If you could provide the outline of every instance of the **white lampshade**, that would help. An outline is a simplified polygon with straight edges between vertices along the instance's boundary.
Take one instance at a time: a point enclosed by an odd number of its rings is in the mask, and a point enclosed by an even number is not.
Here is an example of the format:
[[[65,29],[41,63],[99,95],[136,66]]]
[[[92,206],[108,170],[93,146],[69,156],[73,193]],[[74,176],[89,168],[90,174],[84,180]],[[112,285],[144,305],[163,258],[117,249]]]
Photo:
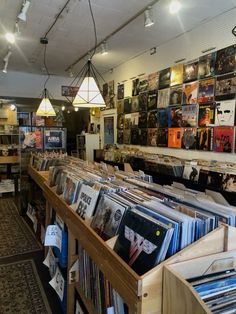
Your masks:
[[[105,102],[103,98],[96,82],[94,78],[90,76],[88,76],[84,78],[82,83],[73,102],[73,106],[78,107],[86,108],[97,107],[106,107]]]
[[[19,19],[23,21],[26,22],[27,18],[26,14],[28,10],[30,5],[30,1],[26,0],[25,4],[24,4],[20,13],[18,16],[18,20]]]
[[[40,104],[36,113],[37,116],[56,116],[56,114],[50,101],[48,98],[43,98]]]

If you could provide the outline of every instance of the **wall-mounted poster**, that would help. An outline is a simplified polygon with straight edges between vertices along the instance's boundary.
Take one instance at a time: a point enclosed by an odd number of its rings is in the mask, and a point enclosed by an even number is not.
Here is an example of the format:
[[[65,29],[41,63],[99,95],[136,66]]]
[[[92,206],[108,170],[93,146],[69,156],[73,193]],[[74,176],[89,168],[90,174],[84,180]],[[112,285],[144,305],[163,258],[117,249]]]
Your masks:
[[[104,144],[113,144],[114,142],[114,118],[113,116],[111,117],[104,117]]]
[[[65,149],[66,138],[65,130],[61,129],[45,129],[44,136],[44,147],[46,150],[49,149]]]

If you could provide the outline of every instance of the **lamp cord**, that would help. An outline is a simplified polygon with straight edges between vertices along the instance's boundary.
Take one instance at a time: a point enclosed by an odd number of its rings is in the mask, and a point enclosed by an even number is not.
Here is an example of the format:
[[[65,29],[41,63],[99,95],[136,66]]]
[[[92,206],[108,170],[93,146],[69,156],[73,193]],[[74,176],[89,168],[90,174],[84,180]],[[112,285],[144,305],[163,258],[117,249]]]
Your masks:
[[[90,12],[92,18],[94,31],[95,41],[94,49],[92,55],[90,56],[90,60],[91,60],[96,52],[97,44],[97,34],[96,25],[94,17],[92,8],[91,3],[91,2],[92,1],[88,0]]]
[[[46,70],[47,74],[47,78],[44,83],[44,90],[46,89],[46,85],[50,78],[51,74],[49,72],[46,61],[46,54],[47,48],[47,44],[45,44],[44,51],[44,56],[43,60],[44,66]]]

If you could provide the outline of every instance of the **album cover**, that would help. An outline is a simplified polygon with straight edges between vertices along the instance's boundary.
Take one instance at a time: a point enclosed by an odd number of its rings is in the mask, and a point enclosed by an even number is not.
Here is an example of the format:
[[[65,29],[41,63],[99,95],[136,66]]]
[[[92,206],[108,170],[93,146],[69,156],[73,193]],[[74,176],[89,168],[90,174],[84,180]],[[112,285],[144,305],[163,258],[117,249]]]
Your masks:
[[[67,176],[65,181],[63,193],[63,197],[67,204],[71,205],[72,204],[76,202],[78,194],[79,182],[76,178],[69,176]]]
[[[198,67],[199,61],[197,60],[193,60],[189,62],[185,64],[184,63],[183,70],[183,82],[187,82],[194,81],[198,79]]]
[[[124,127],[124,116],[126,115],[122,114],[118,114],[117,117],[117,128],[119,129],[123,129]]]
[[[157,146],[160,147],[167,147],[168,145],[168,128],[158,128],[157,131]]]
[[[139,110],[139,96],[133,96],[131,102],[131,112],[138,112]]]
[[[158,90],[158,97],[157,104],[157,108],[165,108],[169,106],[170,94],[170,88],[165,88],[167,89]]]
[[[123,144],[130,144],[131,140],[131,129],[125,129],[123,132]]]
[[[139,140],[139,144],[143,146],[146,146],[147,144],[147,139],[148,133],[147,129],[141,129],[140,131]]]
[[[174,105],[177,106],[175,105],[180,105],[182,104],[182,100],[183,88],[181,84],[180,86],[176,86],[171,88],[170,91],[170,99],[169,104],[170,106]]]
[[[108,83],[104,83],[103,86],[103,90],[102,92],[103,98],[107,106],[109,103],[109,94]]]
[[[198,81],[194,81],[196,82],[193,82],[186,84],[183,85],[183,98],[182,100],[183,104],[195,104],[197,103],[198,87]]]
[[[110,81],[108,83],[108,101],[106,109],[115,108],[115,100],[114,85],[114,80]]]
[[[199,79],[203,79],[209,77],[214,76],[215,67],[216,57],[216,52],[214,52],[200,57],[199,60],[198,73],[198,77]]]
[[[132,125],[131,120],[131,114],[125,114],[124,117],[124,129],[130,129]]]
[[[221,76],[218,76],[216,82],[216,87],[215,92],[216,100],[222,100],[231,99],[235,98],[236,94],[236,72],[234,73],[233,73]]]
[[[127,98],[125,98],[124,101],[124,113],[130,113],[131,111],[131,98],[129,97]]]
[[[236,192],[236,174],[235,174],[228,173],[223,175],[222,184],[222,189],[229,192]]]
[[[215,104],[213,103],[211,104],[199,104],[199,110],[198,125],[202,127],[205,126],[214,125],[215,121]]]
[[[159,83],[159,73],[157,72],[155,72],[148,75],[148,90],[150,91],[154,91],[158,89]]]
[[[119,99],[121,100],[117,100],[116,105],[117,109],[117,113],[119,114],[124,113],[124,99]]]
[[[147,111],[148,95],[148,93],[144,92],[142,93],[140,93],[138,97],[139,97],[139,111]]]
[[[168,128],[168,147],[171,148],[181,148],[181,143],[182,135],[181,128]]]
[[[170,86],[173,86],[178,85],[183,83],[183,64],[178,64],[172,67],[171,68],[171,73]]]
[[[139,81],[139,94],[147,91],[148,89],[148,77],[142,77],[144,78],[140,78]]]
[[[100,190],[89,186],[89,185],[82,184],[78,194],[77,207],[76,211],[77,213],[83,220],[91,218],[94,214],[97,202],[99,195]]]
[[[208,79],[201,80],[199,81],[198,98],[198,102],[201,103],[205,103],[212,102],[214,101],[215,83],[215,78],[210,78]]]
[[[147,144],[149,146],[157,146],[157,128],[148,128]]]
[[[148,94],[148,99],[147,108],[148,110],[152,110],[157,109],[157,92],[152,92]]]
[[[159,72],[159,89],[161,89],[169,87],[170,85],[171,70],[172,69],[168,68],[166,69],[165,69]]]
[[[123,144],[123,130],[119,130],[118,128],[117,133],[117,143],[119,144]]]
[[[139,130],[138,128],[134,128],[132,129],[131,130],[131,144],[134,145],[139,145]]]
[[[141,128],[147,128],[147,112],[140,112],[139,114],[139,118],[138,127]]]
[[[236,45],[233,45],[217,51],[216,61],[215,68],[215,74],[218,75],[236,71]]]
[[[136,113],[131,113],[131,128],[136,127],[138,127],[139,119],[139,112],[134,112]]]
[[[203,127],[201,128],[197,128],[196,148],[197,150],[210,151],[212,150],[212,142],[213,132],[213,128],[207,127]]]
[[[169,108],[169,127],[180,127],[182,123],[182,107],[180,106],[176,107],[173,107]]]
[[[157,110],[157,127],[161,128],[165,128],[168,127],[169,119],[168,112],[169,112],[168,108],[161,108]]]
[[[183,128],[182,133],[182,148],[185,149],[196,149],[196,128]]]
[[[124,84],[119,84],[117,87],[117,99],[119,100],[124,98]]]
[[[234,128],[229,126],[227,127],[222,127],[218,126],[220,127],[215,127],[213,133],[213,150],[217,152],[225,152],[229,153],[233,152],[233,146],[234,132]]]
[[[197,126],[198,112],[198,105],[194,105],[196,104],[192,105],[188,105],[182,106],[182,126],[185,127],[192,127]]]
[[[197,165],[185,164],[184,168],[183,175],[182,177],[187,180],[189,180],[193,182],[198,182],[199,176],[200,171],[201,167]]]
[[[205,184],[209,187],[219,190],[222,188],[223,177],[223,173],[214,171],[209,171],[207,180],[207,184]]]
[[[137,96],[139,93],[139,78],[137,78],[133,80],[132,83],[132,96]]]
[[[215,119],[215,125],[218,126],[234,126],[235,120],[235,99],[231,100],[228,100],[216,102]]]
[[[147,120],[147,124],[148,128],[156,128],[157,126],[157,110],[152,110],[154,111],[149,111],[148,113]]]

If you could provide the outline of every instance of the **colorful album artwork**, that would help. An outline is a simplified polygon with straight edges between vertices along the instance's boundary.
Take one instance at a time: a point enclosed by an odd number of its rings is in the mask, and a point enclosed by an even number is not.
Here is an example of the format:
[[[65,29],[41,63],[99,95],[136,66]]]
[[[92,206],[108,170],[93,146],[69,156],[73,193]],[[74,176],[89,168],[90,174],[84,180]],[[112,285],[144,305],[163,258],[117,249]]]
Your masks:
[[[159,73],[157,72],[155,72],[148,75],[148,90],[150,91],[154,91],[158,89],[159,83]]]
[[[119,101],[118,99],[116,105],[117,109],[117,113],[120,114],[124,112],[124,99],[120,99]]]
[[[227,74],[222,76],[218,76],[216,82],[216,87],[215,92],[216,100],[223,100],[235,98],[236,92],[236,73],[230,73],[232,74]]]
[[[148,89],[148,77],[142,77],[144,78],[140,78],[139,81],[139,94],[147,91]]]
[[[157,94],[156,92],[152,92],[148,94],[148,101],[147,108],[148,110],[152,110],[157,109]]]
[[[189,83],[183,85],[183,96],[182,103],[185,104],[195,104],[197,103],[198,89],[198,81]]]
[[[170,68],[166,68],[168,69],[165,69],[159,72],[159,89],[161,89],[166,88],[170,86],[170,80],[171,72]]]
[[[183,83],[183,64],[178,64],[172,67],[171,68],[171,73],[170,86],[174,86],[179,85]]]
[[[137,96],[139,93],[139,78],[137,78],[133,80],[132,83],[132,96]]]
[[[201,127],[212,125],[214,125],[215,121],[215,104],[213,103],[211,104],[199,104],[199,108],[198,125]]]
[[[157,110],[152,110],[154,111],[150,111],[148,112],[147,123],[148,128],[156,128],[157,126]]]
[[[235,120],[235,99],[231,100],[229,100],[221,101],[216,103],[215,120],[215,125],[218,126],[234,126]]]
[[[124,129],[130,129],[132,125],[131,120],[131,114],[125,114],[124,117]]]
[[[212,144],[213,128],[207,127],[203,127],[201,128],[197,128],[197,132],[196,147],[197,150],[210,151],[212,150]]]
[[[187,149],[196,149],[196,128],[183,128],[182,133],[183,131],[182,138],[182,148]]]
[[[157,127],[161,128],[165,128],[168,127],[168,121],[169,123],[168,118],[169,120],[168,113],[168,108],[161,108],[157,110]]]
[[[124,101],[124,113],[130,113],[131,111],[131,98],[129,97],[127,98],[125,98]]]
[[[167,147],[168,145],[168,128],[158,128],[157,131],[157,146],[160,147]]]
[[[148,128],[148,132],[147,143],[148,146],[157,146],[157,129],[155,128]]]
[[[215,97],[214,98],[215,84],[215,80],[214,78],[211,78],[202,80],[199,81],[198,98],[198,103],[204,103],[213,102]]]
[[[176,107],[173,107],[169,108],[169,127],[180,127],[182,123],[182,107],[180,106]]]
[[[218,51],[217,52],[215,68],[215,74],[218,75],[236,71],[236,45],[232,45],[232,46],[227,47]]]
[[[165,108],[169,106],[170,92],[170,88],[165,88],[167,89],[158,90],[158,97],[157,104],[157,108]]]
[[[170,99],[169,104],[170,106],[175,105],[173,106],[180,105],[182,104],[182,99],[183,89],[182,85],[177,86],[173,87],[170,90]]]
[[[182,133],[181,128],[168,128],[168,147],[171,148],[181,148]]]
[[[213,76],[214,75],[216,58],[216,52],[214,52],[200,57],[199,59],[198,74],[198,78],[201,79],[202,79]]]
[[[132,127],[137,127],[139,122],[139,112],[134,112],[136,113],[131,113],[131,127],[134,128]]]
[[[147,111],[148,97],[148,93],[144,92],[142,93],[140,93],[138,97],[139,97],[139,111]]]
[[[213,133],[213,150],[216,152],[220,152],[231,153],[233,150],[233,144],[234,132],[234,128],[232,127],[215,127]]]
[[[147,128],[147,112],[143,111],[144,112],[139,112],[139,117],[138,126],[140,129],[145,128]]]
[[[139,96],[133,96],[131,102],[131,112],[138,112],[139,110]]]
[[[186,82],[194,81],[198,79],[198,65],[199,61],[198,60],[194,60],[189,62],[185,64],[184,63],[183,70],[183,81]]]
[[[197,126],[198,112],[198,105],[185,105],[187,106],[182,106],[182,126],[185,127],[192,127]]]
[[[124,84],[119,84],[117,87],[117,99],[119,100],[124,98]]]

